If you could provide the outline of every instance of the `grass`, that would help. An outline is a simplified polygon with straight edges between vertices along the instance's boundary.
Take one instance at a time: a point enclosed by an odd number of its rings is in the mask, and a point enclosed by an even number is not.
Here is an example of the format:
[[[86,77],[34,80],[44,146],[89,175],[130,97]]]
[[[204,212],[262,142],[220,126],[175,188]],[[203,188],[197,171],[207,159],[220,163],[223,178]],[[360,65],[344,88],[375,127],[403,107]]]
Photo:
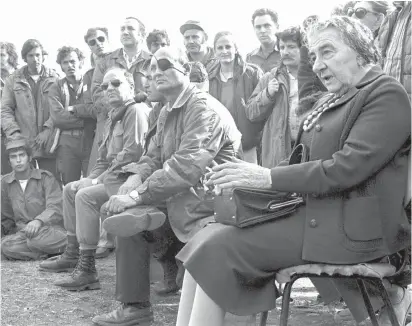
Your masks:
[[[114,300],[115,274],[115,257],[113,253],[108,258],[97,260],[97,267],[102,288],[100,290],[76,292],[69,292],[53,285],[54,282],[68,275],[42,272],[37,269],[38,262],[1,261],[1,326],[86,326],[93,325],[91,319],[96,315],[110,312],[120,304]],[[303,326],[310,325],[329,326],[336,325],[333,319],[333,314],[336,307],[316,304],[316,291],[308,280],[301,280],[296,283],[293,290],[294,301],[291,307],[290,326]],[[156,321],[150,326],[168,326],[175,325],[179,300],[179,296],[159,297],[152,291],[152,303]],[[247,325],[247,318],[228,315],[224,326]],[[270,313],[268,325],[278,325],[280,310],[277,308]],[[152,279],[159,281],[161,277],[158,267],[152,269]],[[351,326],[356,325],[353,321],[340,325]]]

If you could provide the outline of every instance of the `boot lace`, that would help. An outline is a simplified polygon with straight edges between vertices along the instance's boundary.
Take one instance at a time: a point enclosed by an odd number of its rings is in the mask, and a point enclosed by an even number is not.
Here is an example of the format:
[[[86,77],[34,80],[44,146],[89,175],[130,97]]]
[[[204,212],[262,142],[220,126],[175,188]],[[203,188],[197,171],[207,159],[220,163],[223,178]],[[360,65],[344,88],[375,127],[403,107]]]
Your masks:
[[[94,273],[96,272],[95,263],[95,257],[92,255],[85,255],[81,250],[80,253],[79,258],[75,267],[72,273],[70,274],[74,277],[81,272]]]

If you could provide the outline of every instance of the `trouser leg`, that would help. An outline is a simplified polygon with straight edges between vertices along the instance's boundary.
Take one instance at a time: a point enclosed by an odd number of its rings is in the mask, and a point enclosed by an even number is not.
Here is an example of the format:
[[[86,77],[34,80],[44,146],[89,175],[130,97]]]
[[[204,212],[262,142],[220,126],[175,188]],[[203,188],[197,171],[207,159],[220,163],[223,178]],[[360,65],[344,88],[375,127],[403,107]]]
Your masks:
[[[63,188],[63,213],[64,227],[67,231],[67,235],[76,236],[76,217],[75,202],[76,192],[71,189],[72,183],[67,183]]]
[[[79,146],[81,145],[80,138],[76,136],[66,135],[62,135],[60,138],[60,142],[57,153],[57,159],[59,162],[60,169],[63,185],[80,179],[81,173],[82,164],[81,159],[78,154],[79,150]]]
[[[67,238],[66,231],[62,227],[58,226],[43,226],[39,231],[37,235],[31,239],[27,239],[27,244],[28,248],[34,252],[44,253],[49,254],[54,254],[63,253],[67,244]]]
[[[80,189],[76,195],[75,199],[76,221],[76,234],[80,246],[80,250],[85,250],[96,249],[99,240],[100,230],[100,208],[109,198],[103,184]]]
[[[24,231],[18,231],[17,233],[4,237],[1,243],[1,253],[8,258],[19,260],[35,260],[40,259],[43,253],[38,252],[34,252],[28,247],[27,242],[27,238]]]
[[[36,158],[37,163],[39,168],[51,172],[59,182],[61,182],[61,178],[60,173],[57,168],[57,160],[54,158]]]
[[[131,237],[116,237],[116,291],[115,296],[117,300],[123,303],[129,303],[146,302],[150,301],[150,257],[149,244],[146,237],[146,233],[142,232]]]
[[[108,233],[107,232],[102,226],[100,229],[100,238],[98,243],[98,247],[101,248],[107,248],[111,249],[115,247],[115,238],[112,234]],[[100,213],[101,225],[108,216],[108,212],[106,208],[106,204],[103,204],[101,208]]]

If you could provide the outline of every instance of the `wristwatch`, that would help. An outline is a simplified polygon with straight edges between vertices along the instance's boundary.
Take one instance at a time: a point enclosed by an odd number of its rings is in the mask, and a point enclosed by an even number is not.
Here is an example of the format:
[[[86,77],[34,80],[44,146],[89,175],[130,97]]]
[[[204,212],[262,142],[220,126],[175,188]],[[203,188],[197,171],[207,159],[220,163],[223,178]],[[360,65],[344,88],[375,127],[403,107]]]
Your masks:
[[[138,202],[140,199],[140,195],[137,190],[134,190],[130,192],[129,195],[134,201]]]
[[[92,179],[92,185],[97,185],[98,183],[98,179],[96,178],[94,179]]]

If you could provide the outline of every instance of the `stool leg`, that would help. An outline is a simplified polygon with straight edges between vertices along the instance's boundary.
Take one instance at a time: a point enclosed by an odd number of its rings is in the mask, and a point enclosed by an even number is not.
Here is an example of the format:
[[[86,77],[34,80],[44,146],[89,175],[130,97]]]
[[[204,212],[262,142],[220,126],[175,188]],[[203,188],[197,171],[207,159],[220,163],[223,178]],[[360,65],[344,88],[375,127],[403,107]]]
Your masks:
[[[370,318],[371,322],[373,326],[379,326],[376,316],[371,303],[370,300],[366,287],[363,280],[358,278],[356,280],[359,288],[361,292],[364,302]]]
[[[268,311],[265,311],[261,313],[260,326],[266,326],[268,315]]]
[[[391,322],[392,326],[400,326],[400,322],[397,318],[391,301],[382,281],[380,280],[375,282],[378,288],[385,305],[387,307],[388,311],[389,319]]]
[[[294,276],[292,276],[290,282],[286,283],[286,284],[283,291],[282,302],[282,308],[280,318],[280,326],[287,326],[288,322],[289,312],[289,306],[292,287],[295,281],[301,277],[297,275]]]

